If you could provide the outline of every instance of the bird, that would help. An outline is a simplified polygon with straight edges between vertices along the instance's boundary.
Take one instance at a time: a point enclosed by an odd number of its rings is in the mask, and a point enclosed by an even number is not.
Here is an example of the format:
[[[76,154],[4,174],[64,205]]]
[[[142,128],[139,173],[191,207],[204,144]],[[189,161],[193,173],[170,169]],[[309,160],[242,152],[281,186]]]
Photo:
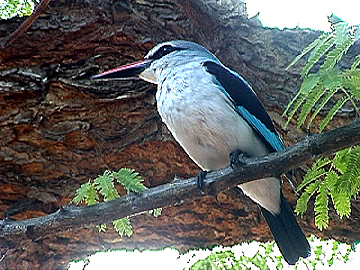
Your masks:
[[[157,85],[156,97],[158,113],[175,139],[194,162],[200,167],[203,172],[215,171],[231,164],[231,155],[235,153],[242,153],[249,157],[256,157],[283,150],[284,146],[282,141],[275,129],[272,121],[263,105],[252,88],[239,74],[222,64],[218,58],[204,47],[194,42],[182,40],[172,40],[158,44],[152,48],[142,60],[115,68],[93,76],[92,79],[116,79],[138,77],[146,81]],[[258,205],[286,262],[291,265],[295,264],[300,257],[307,258],[311,252],[310,246],[302,230],[298,224],[291,208],[285,199],[281,191],[281,180],[275,176],[240,184],[239,188]]]

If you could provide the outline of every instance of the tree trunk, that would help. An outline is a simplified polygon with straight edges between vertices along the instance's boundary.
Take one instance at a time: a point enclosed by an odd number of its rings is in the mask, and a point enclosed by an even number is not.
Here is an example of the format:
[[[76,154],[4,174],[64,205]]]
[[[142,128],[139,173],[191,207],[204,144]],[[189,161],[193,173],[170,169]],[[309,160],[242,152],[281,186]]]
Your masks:
[[[300,85],[300,66],[286,73],[285,68],[300,51],[318,36],[318,32],[300,29],[284,30],[264,28],[253,25],[245,16],[244,6],[227,3],[220,5],[214,0],[200,0],[88,1],[71,0],[52,2],[44,14],[15,42],[0,50],[0,202],[1,218],[26,219],[48,214],[69,203],[80,185],[106,170],[118,170],[123,167],[133,168],[144,177],[146,185],[150,187],[171,181],[175,176],[185,178],[195,175],[199,169],[186,155],[162,123],[157,113],[154,94],[157,87],[138,80],[127,81],[93,82],[88,78],[97,72],[142,58],[151,47],[160,42],[173,39],[184,39],[198,42],[216,54],[222,62],[239,73],[251,84],[266,106],[278,130],[289,146],[306,134],[291,127],[287,130],[283,129],[282,111]],[[269,230],[256,205],[244,195],[228,191],[164,209],[160,218],[140,214],[131,218],[134,231],[134,236],[121,238],[111,228],[105,233],[98,233],[96,228],[84,225],[82,229],[71,230],[36,239],[1,241],[1,254],[0,269],[64,269],[69,261],[82,258],[96,251],[117,248],[157,249],[170,246],[183,251],[190,248],[229,245],[252,240],[264,241],[272,239]],[[330,227],[322,233],[315,228],[311,211],[297,220],[306,233],[347,242],[355,241],[360,230],[356,218],[359,214],[359,203],[353,202],[352,218],[340,220],[331,210]],[[14,19],[0,22],[0,37],[5,38],[18,27],[24,19]],[[289,185],[284,183],[284,192],[291,204],[295,204],[296,196]],[[349,114],[335,120],[335,125],[341,125],[349,120]],[[358,45],[349,54],[360,50]]]

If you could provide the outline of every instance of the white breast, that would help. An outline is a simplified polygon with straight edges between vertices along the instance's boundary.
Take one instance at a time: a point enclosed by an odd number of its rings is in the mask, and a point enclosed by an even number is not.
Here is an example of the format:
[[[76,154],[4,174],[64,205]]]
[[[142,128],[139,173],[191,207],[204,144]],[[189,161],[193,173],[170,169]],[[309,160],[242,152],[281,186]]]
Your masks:
[[[222,93],[218,86],[213,83],[211,75],[204,71],[202,67],[196,68],[190,66],[177,73],[170,74],[159,84],[159,88],[157,94],[157,100],[158,110],[163,120],[175,138],[194,161],[204,170],[217,170],[229,164],[229,154],[235,150],[239,149],[253,156],[263,155],[267,153],[266,147],[257,136],[254,136],[254,132],[244,119],[236,112],[232,104],[226,95]]]

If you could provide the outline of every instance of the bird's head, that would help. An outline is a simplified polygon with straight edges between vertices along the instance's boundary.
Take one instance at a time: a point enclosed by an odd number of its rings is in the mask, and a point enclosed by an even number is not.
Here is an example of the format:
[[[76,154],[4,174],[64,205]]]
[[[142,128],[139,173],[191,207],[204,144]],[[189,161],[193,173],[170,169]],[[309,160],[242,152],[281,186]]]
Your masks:
[[[143,60],[118,67],[93,76],[92,79],[113,79],[137,77],[149,82],[157,84],[157,80],[160,73],[161,72],[167,69],[172,69],[177,66],[192,62],[204,60],[211,60],[218,61],[215,56],[202,46],[193,42],[181,40],[172,40],[157,45],[149,51]]]

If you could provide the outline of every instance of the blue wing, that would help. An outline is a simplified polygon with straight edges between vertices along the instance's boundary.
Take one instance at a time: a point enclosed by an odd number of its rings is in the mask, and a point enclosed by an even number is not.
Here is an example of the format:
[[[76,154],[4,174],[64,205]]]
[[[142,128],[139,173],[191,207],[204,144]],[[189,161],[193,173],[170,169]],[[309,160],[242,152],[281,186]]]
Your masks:
[[[213,75],[216,83],[220,85],[226,95],[232,100],[236,107],[238,112],[257,133],[262,140],[267,146],[271,152],[278,151],[284,149],[282,141],[276,132],[272,122],[264,107],[253,90],[245,80],[241,76],[220,64],[208,61],[202,64],[209,73]]]

